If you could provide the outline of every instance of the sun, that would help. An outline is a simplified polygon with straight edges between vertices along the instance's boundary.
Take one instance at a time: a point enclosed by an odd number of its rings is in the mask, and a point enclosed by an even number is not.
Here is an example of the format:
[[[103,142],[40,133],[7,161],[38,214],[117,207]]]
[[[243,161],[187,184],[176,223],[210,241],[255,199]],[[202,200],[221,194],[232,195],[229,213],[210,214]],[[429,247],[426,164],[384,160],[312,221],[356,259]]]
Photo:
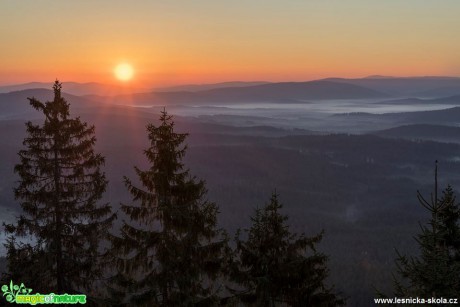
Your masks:
[[[128,81],[133,78],[134,72],[133,68],[130,64],[124,63],[117,65],[114,70],[115,77],[120,80],[123,81]]]

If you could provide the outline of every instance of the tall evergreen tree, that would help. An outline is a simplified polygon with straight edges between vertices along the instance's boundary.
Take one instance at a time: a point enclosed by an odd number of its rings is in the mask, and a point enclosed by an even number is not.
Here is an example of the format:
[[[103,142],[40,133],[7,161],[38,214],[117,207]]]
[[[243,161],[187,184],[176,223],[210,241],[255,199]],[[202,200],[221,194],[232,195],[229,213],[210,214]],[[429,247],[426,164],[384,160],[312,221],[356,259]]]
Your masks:
[[[439,213],[440,224],[441,229],[440,230],[443,235],[441,244],[448,250],[449,256],[451,261],[455,261],[460,262],[460,206],[456,199],[455,195],[451,186],[449,184],[446,189],[442,192],[443,194],[441,201],[446,204],[444,208]],[[459,284],[459,291],[460,289],[460,282]]]
[[[300,236],[291,233],[286,223],[288,218],[279,212],[283,205],[278,200],[278,195],[273,193],[269,202],[263,209],[256,209],[255,214],[252,218],[252,227],[246,231],[248,237],[243,241],[239,230],[236,237],[237,246],[236,251],[237,260],[235,269],[233,273],[233,279],[243,290],[232,290],[240,299],[244,303],[260,306],[273,306],[282,303],[294,306],[332,306],[344,304],[344,300],[334,293],[332,289],[326,286],[325,282],[328,272],[326,265],[327,257],[316,250],[316,244],[322,240],[322,233],[312,237]]]
[[[119,273],[114,280],[114,289],[127,289],[133,292],[129,300],[139,306],[188,306],[200,304],[211,304],[216,291],[211,282],[218,276],[222,262],[222,252],[226,245],[226,240],[223,232],[216,228],[218,208],[215,204],[206,200],[205,182],[191,176],[182,161],[187,147],[182,144],[188,135],[175,132],[173,118],[164,111],[160,115],[160,126],[149,124],[147,128],[150,147],[144,151],[151,167],[144,171],[134,167],[142,187],[135,186],[131,180],[125,177],[125,185],[133,197],[133,204],[123,204],[121,208],[129,219],[121,228],[121,236],[112,238],[114,249],[112,253],[122,256],[116,261]]]
[[[57,80],[53,87],[55,100],[44,103],[29,97],[30,105],[44,114],[43,125],[36,125],[31,122],[26,123],[28,134],[23,143],[26,148],[19,152],[20,163],[15,166],[15,171],[20,177],[19,183],[14,192],[24,212],[15,224],[6,225],[5,229],[10,235],[6,247],[11,278],[24,283],[35,290],[61,293],[88,290],[94,280],[98,279],[102,270],[99,260],[99,247],[115,217],[111,212],[111,207],[107,204],[98,205],[107,184],[104,173],[100,169],[104,162],[104,157],[94,152],[95,141],[94,126],[89,126],[78,118],[69,118],[69,105],[61,95],[61,85]],[[29,244],[20,239],[28,236]]]
[[[452,188],[449,186],[442,192],[442,196],[438,199],[437,168],[436,163],[435,174],[435,184],[434,191],[429,202],[418,191],[417,196],[421,205],[430,212],[431,218],[427,225],[421,225],[421,233],[415,238],[418,244],[421,252],[419,257],[413,257],[402,255],[398,252],[398,257],[396,261],[398,277],[394,276],[395,292],[396,295],[402,297],[416,296],[425,297],[458,297],[460,294],[460,248],[459,206],[455,199]]]

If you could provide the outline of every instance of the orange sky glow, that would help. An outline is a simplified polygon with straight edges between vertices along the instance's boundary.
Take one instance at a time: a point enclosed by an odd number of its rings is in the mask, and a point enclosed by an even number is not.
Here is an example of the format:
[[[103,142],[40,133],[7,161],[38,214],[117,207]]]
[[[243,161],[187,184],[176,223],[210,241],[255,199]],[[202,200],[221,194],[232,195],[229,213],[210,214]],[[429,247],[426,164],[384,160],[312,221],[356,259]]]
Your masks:
[[[0,1],[0,84],[55,80],[83,82],[120,83],[112,71],[119,63],[129,63],[134,69],[134,77],[128,83],[138,86],[159,86],[188,83],[206,83],[237,80],[298,81],[329,77],[362,77],[375,74],[397,76],[438,75],[460,76],[460,43],[458,39],[460,0],[432,1],[405,0],[373,1],[356,0],[306,1],[245,0],[223,1],[198,0],[194,1],[91,1]]]

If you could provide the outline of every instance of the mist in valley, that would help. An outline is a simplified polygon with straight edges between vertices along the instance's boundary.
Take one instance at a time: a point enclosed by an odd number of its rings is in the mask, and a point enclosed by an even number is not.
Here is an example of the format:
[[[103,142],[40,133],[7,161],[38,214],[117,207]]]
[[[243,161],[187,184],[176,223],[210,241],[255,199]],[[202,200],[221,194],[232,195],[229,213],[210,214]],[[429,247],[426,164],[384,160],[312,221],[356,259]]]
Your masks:
[[[460,96],[452,95],[454,85],[460,95],[460,79],[433,78],[405,79],[356,79],[295,84],[296,91],[280,83],[247,84],[236,87],[208,88],[191,92],[170,92],[164,89],[160,92],[133,93],[129,100],[123,101],[123,96],[96,96],[87,91],[66,94],[65,82],[63,88],[64,96],[70,104],[72,115],[96,126],[96,150],[106,156],[105,171],[110,183],[102,201],[110,202],[114,210],[119,210],[120,203],[129,203],[131,199],[123,184],[123,176],[135,178],[134,166],[144,169],[149,167],[142,151],[149,146],[145,128],[148,123],[158,123],[158,113],[165,108],[173,116],[178,131],[188,133],[186,164],[197,177],[205,180],[209,198],[219,205],[218,223],[233,236],[238,228],[248,228],[255,208],[263,206],[275,190],[279,194],[293,231],[311,236],[325,229],[325,236],[318,248],[329,256],[330,283],[351,299],[347,302],[353,306],[364,305],[375,296],[375,288],[390,293],[392,288],[392,273],[394,269],[395,249],[414,256],[419,252],[414,237],[419,228],[419,222],[426,222],[430,216],[417,202],[416,191],[428,196],[433,190],[435,160],[439,161],[439,187],[451,184],[455,189],[460,187],[460,149],[459,112]],[[10,223],[22,212],[12,192],[18,180],[12,169],[19,162],[17,153],[22,147],[26,121],[41,122],[40,116],[30,107],[26,98],[34,96],[51,101],[53,92],[46,89],[23,89],[19,91],[5,89],[0,95],[0,137],[1,141],[0,192],[1,222]],[[341,100],[341,92],[334,92],[338,84],[347,98]],[[436,97],[426,94],[430,90],[441,95]],[[442,88],[449,90],[443,96]],[[233,104],[228,97],[235,97]],[[287,87],[285,92],[278,90]]]

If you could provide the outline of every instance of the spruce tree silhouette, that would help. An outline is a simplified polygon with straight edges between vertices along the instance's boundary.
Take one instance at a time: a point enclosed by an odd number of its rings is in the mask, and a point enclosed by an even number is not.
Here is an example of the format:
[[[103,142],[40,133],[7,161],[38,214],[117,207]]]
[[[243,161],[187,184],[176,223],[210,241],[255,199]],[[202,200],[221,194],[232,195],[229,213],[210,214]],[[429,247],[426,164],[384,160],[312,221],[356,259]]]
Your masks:
[[[401,297],[447,297],[451,298],[460,296],[460,228],[459,224],[460,208],[456,200],[452,187],[448,185],[446,189],[442,191],[442,196],[438,198],[438,161],[435,162],[434,189],[428,202],[418,190],[417,197],[420,203],[430,213],[431,218],[427,225],[420,225],[422,232],[415,237],[421,252],[419,257],[402,255],[397,251],[398,256],[396,260],[397,273],[394,279],[395,295]]]
[[[344,305],[344,300],[334,293],[332,288],[326,287],[325,282],[328,272],[326,265],[327,257],[316,250],[316,245],[322,240],[323,232],[310,238],[303,235],[298,236],[290,232],[286,222],[288,218],[280,213],[283,206],[279,201],[277,193],[273,193],[268,204],[262,209],[257,209],[253,217],[251,217],[252,225],[250,229],[245,231],[247,235],[247,240],[241,240],[241,231],[237,232],[236,241],[237,245],[236,252],[237,258],[232,276],[234,281],[243,289],[230,290],[245,304],[254,304],[258,306],[274,306],[278,304],[287,304],[291,306],[329,306]]]
[[[102,270],[99,254],[100,243],[106,236],[114,218],[109,204],[97,205],[106,188],[107,181],[101,167],[104,163],[104,157],[94,152],[95,139],[95,126],[89,126],[78,118],[69,118],[69,105],[61,95],[61,84],[56,80],[53,87],[55,100],[43,103],[33,98],[28,98],[32,107],[44,114],[44,122],[40,125],[36,125],[31,122],[26,123],[27,135],[23,143],[26,148],[19,152],[20,163],[15,166],[15,171],[20,177],[19,183],[14,192],[24,212],[15,224],[5,225],[6,232],[10,234],[6,244],[7,250],[8,268],[11,279],[22,282],[36,291],[60,293],[71,293],[90,289],[93,282],[101,276]],[[27,243],[19,238],[30,237],[31,241]]]
[[[188,134],[175,132],[172,117],[163,109],[160,118],[160,125],[149,124],[147,128],[150,147],[144,152],[151,166],[147,171],[134,167],[142,187],[135,186],[132,181],[125,176],[125,184],[133,199],[133,204],[122,204],[122,210],[129,219],[122,225],[120,237],[112,236],[113,249],[112,254],[117,257],[116,262],[119,273],[113,279],[112,294],[121,299],[126,292],[132,293],[126,300],[138,306],[190,306],[200,304],[208,305],[217,300],[216,293],[218,289],[212,281],[216,279],[223,265],[223,252],[227,245],[227,241],[223,231],[216,227],[218,209],[217,205],[205,199],[207,193],[204,181],[192,177],[182,161],[188,147],[183,144]]]

